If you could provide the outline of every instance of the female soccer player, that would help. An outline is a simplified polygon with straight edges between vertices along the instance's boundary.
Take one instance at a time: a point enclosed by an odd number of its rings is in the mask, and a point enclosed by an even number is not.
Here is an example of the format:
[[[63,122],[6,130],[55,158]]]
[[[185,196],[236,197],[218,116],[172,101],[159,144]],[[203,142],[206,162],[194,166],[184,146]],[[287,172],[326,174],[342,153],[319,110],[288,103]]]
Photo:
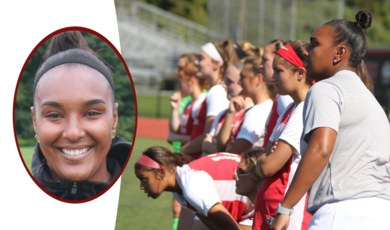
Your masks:
[[[188,63],[182,68],[178,72],[178,80],[179,84],[178,87],[179,91],[172,95],[170,102],[171,106],[171,114],[169,122],[170,133],[168,138],[168,142],[179,141],[184,144],[190,141],[190,136],[192,131],[194,120],[206,95],[203,91],[204,85],[204,80],[196,77],[198,69],[194,63]],[[179,111],[178,111],[180,103],[182,97],[186,97],[191,96],[191,101],[186,105],[182,113],[179,116]]]
[[[82,200],[90,198],[100,193],[108,187],[119,175],[130,151],[132,145],[122,138],[114,136],[118,118],[118,104],[114,102],[114,88],[112,76],[109,69],[88,47],[80,32],[76,31],[69,31],[57,35],[53,37],[47,52],[49,58],[39,67],[34,80],[34,106],[31,107],[33,123],[37,141],[32,161],[32,171],[35,179],[49,193],[60,198],[70,200]]]
[[[262,69],[263,80],[268,84],[273,85],[272,77],[274,72],[272,64],[276,53],[281,47],[290,43],[291,43],[291,40],[278,39],[270,42],[265,48],[264,53],[262,56],[262,60],[260,66]],[[272,109],[267,119],[264,137],[263,146],[261,146],[265,148],[269,140],[269,138],[276,124],[276,122],[279,117],[290,103],[293,102],[292,98],[288,95],[279,95],[277,94],[273,100],[273,104]]]
[[[210,130],[215,117],[228,106],[229,102],[226,97],[226,93],[221,84],[223,80],[225,69],[223,68],[224,64],[233,62],[229,58],[225,58],[225,55],[232,49],[234,50],[233,44],[230,40],[223,43],[221,42],[208,43],[201,48],[199,58],[196,63],[199,69],[198,77],[206,79],[210,88],[206,98],[202,104],[200,109],[194,121],[193,131],[191,134],[190,142],[182,146],[181,152],[185,154],[195,154],[200,157],[202,153],[202,143],[207,134]]]
[[[301,152],[303,156],[291,185],[280,206],[282,211],[276,218],[271,229],[288,229],[291,210],[310,188],[307,210],[314,215],[307,229],[313,230],[324,229],[382,229],[388,226],[390,199],[389,161],[390,155],[390,126],[386,115],[370,90],[372,86],[372,82],[366,70],[363,59],[367,49],[367,39],[364,30],[370,27],[372,18],[370,13],[366,11],[359,11],[356,15],[356,22],[341,19],[333,20],[316,29],[310,39],[310,45],[307,49],[307,76],[318,81],[310,90],[306,98],[303,114],[303,120],[304,124],[301,143]]]
[[[240,83],[243,89],[241,94],[243,97],[237,97],[231,99],[228,112],[227,112],[224,124],[221,129],[220,136],[226,128],[231,130],[231,138],[232,146],[225,151],[227,152],[239,154],[250,149],[253,145],[258,146],[262,146],[262,144],[265,128],[266,121],[272,107],[272,99],[274,96],[274,91],[273,86],[267,84],[263,81],[263,77],[260,66],[261,58],[259,57],[246,57],[243,62],[243,68],[240,74]],[[231,124],[236,113],[241,110],[244,104],[243,96],[244,97],[250,97],[255,105],[246,110],[234,127],[232,128],[227,124]],[[219,151],[223,151],[222,149],[218,149]]]
[[[282,201],[287,190],[294,175],[301,158],[300,151],[300,139],[303,127],[302,118],[302,112],[306,95],[313,81],[306,77],[306,70],[303,62],[305,58],[304,52],[309,43],[304,41],[299,40],[280,48],[275,57],[273,63],[274,73],[272,79],[279,95],[289,95],[295,101],[289,105],[278,119],[267,146],[265,154],[261,155],[258,161],[257,168],[259,173],[264,179],[258,191],[256,203],[256,209],[253,229],[265,229],[269,227],[267,224],[267,216],[275,217],[278,203]],[[289,229],[294,230],[306,229],[311,217],[305,210],[306,195],[304,196],[294,208],[295,210],[291,217],[291,224]],[[270,152],[271,146],[278,142],[278,145],[274,151]]]
[[[233,174],[241,158],[241,156],[225,153],[212,154],[190,162],[186,156],[180,153],[172,153],[164,147],[157,146],[146,149],[135,165],[135,173],[137,177],[141,182],[141,189],[145,191],[149,197],[155,199],[159,197],[163,191],[167,191],[172,192],[176,200],[180,202],[184,208],[188,209],[198,216],[204,225],[195,220],[192,229],[204,229],[205,225],[211,229],[249,229],[252,223],[249,219],[251,218],[250,209],[247,209],[247,198],[236,194],[235,190]]]
[[[240,72],[242,68],[242,61],[237,61],[230,65],[227,69],[225,73],[225,78],[223,83],[223,87],[225,88],[227,95],[229,101],[240,94],[242,90],[242,87],[239,83],[240,76]],[[229,110],[224,110],[217,116],[213,123],[210,133],[208,133],[202,145],[202,150],[208,154],[210,154],[218,152],[217,143],[217,139],[222,126],[225,120],[226,114]],[[245,99],[243,108],[237,113],[235,115],[234,119],[230,125],[234,126],[246,109],[252,106],[253,102],[251,98],[247,97]],[[231,129],[227,129],[223,135],[221,134],[222,141],[220,141],[220,145],[223,145],[223,151],[226,150],[226,147],[229,142],[231,134]]]
[[[256,202],[256,197],[257,191],[260,186],[263,179],[256,170],[257,160],[263,152],[264,148],[254,148],[245,152],[241,155],[242,157],[235,174],[234,177],[236,180],[236,193],[247,197],[254,205]]]

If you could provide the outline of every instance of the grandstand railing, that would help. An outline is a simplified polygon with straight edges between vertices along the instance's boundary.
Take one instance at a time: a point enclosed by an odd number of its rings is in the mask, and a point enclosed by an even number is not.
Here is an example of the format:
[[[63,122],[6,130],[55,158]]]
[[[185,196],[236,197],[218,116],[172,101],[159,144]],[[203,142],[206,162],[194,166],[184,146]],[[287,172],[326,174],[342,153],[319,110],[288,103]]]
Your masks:
[[[188,43],[195,45],[202,45],[208,41],[217,40],[225,40],[225,35],[219,32],[213,30],[201,25],[154,6],[146,3],[138,1],[134,1],[131,5],[131,16],[132,20],[138,20],[151,25],[158,29],[167,31],[176,36],[180,39]]]

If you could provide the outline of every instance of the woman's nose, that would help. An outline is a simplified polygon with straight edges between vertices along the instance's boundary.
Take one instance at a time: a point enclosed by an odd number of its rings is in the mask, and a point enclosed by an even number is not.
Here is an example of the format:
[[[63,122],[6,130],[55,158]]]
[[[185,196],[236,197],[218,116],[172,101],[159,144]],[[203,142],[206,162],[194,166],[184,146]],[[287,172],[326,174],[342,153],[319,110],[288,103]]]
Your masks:
[[[67,123],[65,129],[62,136],[68,139],[73,142],[77,141],[81,138],[85,136],[85,131],[82,124],[81,120],[82,119],[75,115],[70,115],[67,120]]]

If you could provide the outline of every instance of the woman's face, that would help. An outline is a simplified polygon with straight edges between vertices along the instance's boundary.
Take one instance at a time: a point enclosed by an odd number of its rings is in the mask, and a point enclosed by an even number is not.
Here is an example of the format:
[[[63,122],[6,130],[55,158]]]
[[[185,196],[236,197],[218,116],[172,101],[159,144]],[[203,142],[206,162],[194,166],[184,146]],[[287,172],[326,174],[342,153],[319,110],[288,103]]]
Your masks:
[[[283,95],[287,95],[291,94],[295,89],[296,91],[297,83],[298,81],[296,72],[287,67],[284,59],[278,55],[275,55],[275,57],[273,63],[273,67],[274,73],[272,77],[273,82],[274,80],[274,85],[276,90],[278,94]]]
[[[185,97],[191,94],[193,90],[192,84],[188,81],[185,80],[180,77],[178,79],[178,89],[181,93],[183,98],[184,97]]]
[[[143,192],[147,193],[147,197],[151,197],[154,199],[158,198],[164,190],[163,189],[162,181],[158,174],[157,174],[153,171],[149,171],[145,169],[145,166],[141,166],[141,168],[135,170],[136,177],[140,180],[140,189],[145,191]]]
[[[241,85],[239,83],[240,77],[240,73],[237,68],[233,66],[229,66],[226,71],[225,73],[225,77],[223,85],[227,93],[227,96],[228,100],[229,100],[234,97],[239,95],[242,91],[243,89]]]
[[[273,65],[272,67],[274,57],[275,55],[274,51],[275,49],[275,44],[273,43],[268,45],[267,45],[264,50],[264,52],[262,58],[261,65],[263,69],[262,76],[263,74],[263,81],[270,84],[271,83],[273,83],[271,79],[273,74]]]
[[[234,179],[236,179],[236,193],[242,195],[247,196],[257,191],[257,181],[253,179],[253,178],[248,170],[248,163],[246,159],[242,158],[239,164],[238,163],[237,175],[234,176]]]
[[[199,77],[205,79],[209,78],[215,70],[215,65],[216,65],[208,54],[202,50],[201,50],[199,54],[199,56],[198,60],[196,60],[195,64],[198,66],[199,70],[198,74],[196,75]]]
[[[245,64],[243,69],[240,73],[240,77],[239,84],[241,85],[242,89],[241,95],[245,96],[250,97],[254,94],[255,88],[256,88],[254,83],[255,79],[253,76],[253,73],[247,70],[247,69],[251,67],[251,65],[247,64]]]
[[[35,131],[39,138],[40,147],[47,161],[54,179],[62,179],[70,181],[98,181],[107,174],[106,167],[106,157],[110,148],[112,139],[111,135],[116,126],[118,117],[117,108],[117,104],[113,105],[113,93],[107,80],[99,71],[80,64],[71,66],[61,65],[50,70],[42,76],[38,83],[34,102],[35,108],[32,108],[32,116]]]
[[[328,25],[323,25],[315,30],[310,39],[310,45],[306,49],[305,55],[308,55],[305,61],[307,63],[306,67],[307,71],[306,74],[308,78],[315,80],[321,80],[332,76],[330,72],[333,66],[333,60],[335,55],[337,51],[333,44],[334,42],[332,37],[334,32],[332,27]]]

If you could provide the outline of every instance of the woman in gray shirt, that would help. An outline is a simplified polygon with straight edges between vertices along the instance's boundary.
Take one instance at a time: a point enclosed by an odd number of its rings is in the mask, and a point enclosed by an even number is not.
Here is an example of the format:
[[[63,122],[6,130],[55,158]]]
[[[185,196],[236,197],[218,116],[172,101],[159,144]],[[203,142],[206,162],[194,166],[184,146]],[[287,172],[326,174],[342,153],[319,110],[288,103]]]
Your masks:
[[[372,80],[368,74],[363,60],[367,46],[367,38],[363,31],[371,25],[371,14],[366,11],[361,11],[356,14],[356,22],[338,19],[331,21],[316,29],[310,39],[310,45],[307,49],[307,76],[318,81],[310,90],[306,98],[303,114],[304,127],[301,142],[301,152],[303,156],[290,188],[277,211],[278,215],[270,229],[287,229],[292,208],[308,190],[309,194],[307,210],[314,215],[307,229],[313,230],[324,229],[373,229],[383,227],[388,224],[387,219],[390,215],[390,182],[389,178],[390,164],[390,129],[389,122],[383,110],[372,94],[373,88]]]

